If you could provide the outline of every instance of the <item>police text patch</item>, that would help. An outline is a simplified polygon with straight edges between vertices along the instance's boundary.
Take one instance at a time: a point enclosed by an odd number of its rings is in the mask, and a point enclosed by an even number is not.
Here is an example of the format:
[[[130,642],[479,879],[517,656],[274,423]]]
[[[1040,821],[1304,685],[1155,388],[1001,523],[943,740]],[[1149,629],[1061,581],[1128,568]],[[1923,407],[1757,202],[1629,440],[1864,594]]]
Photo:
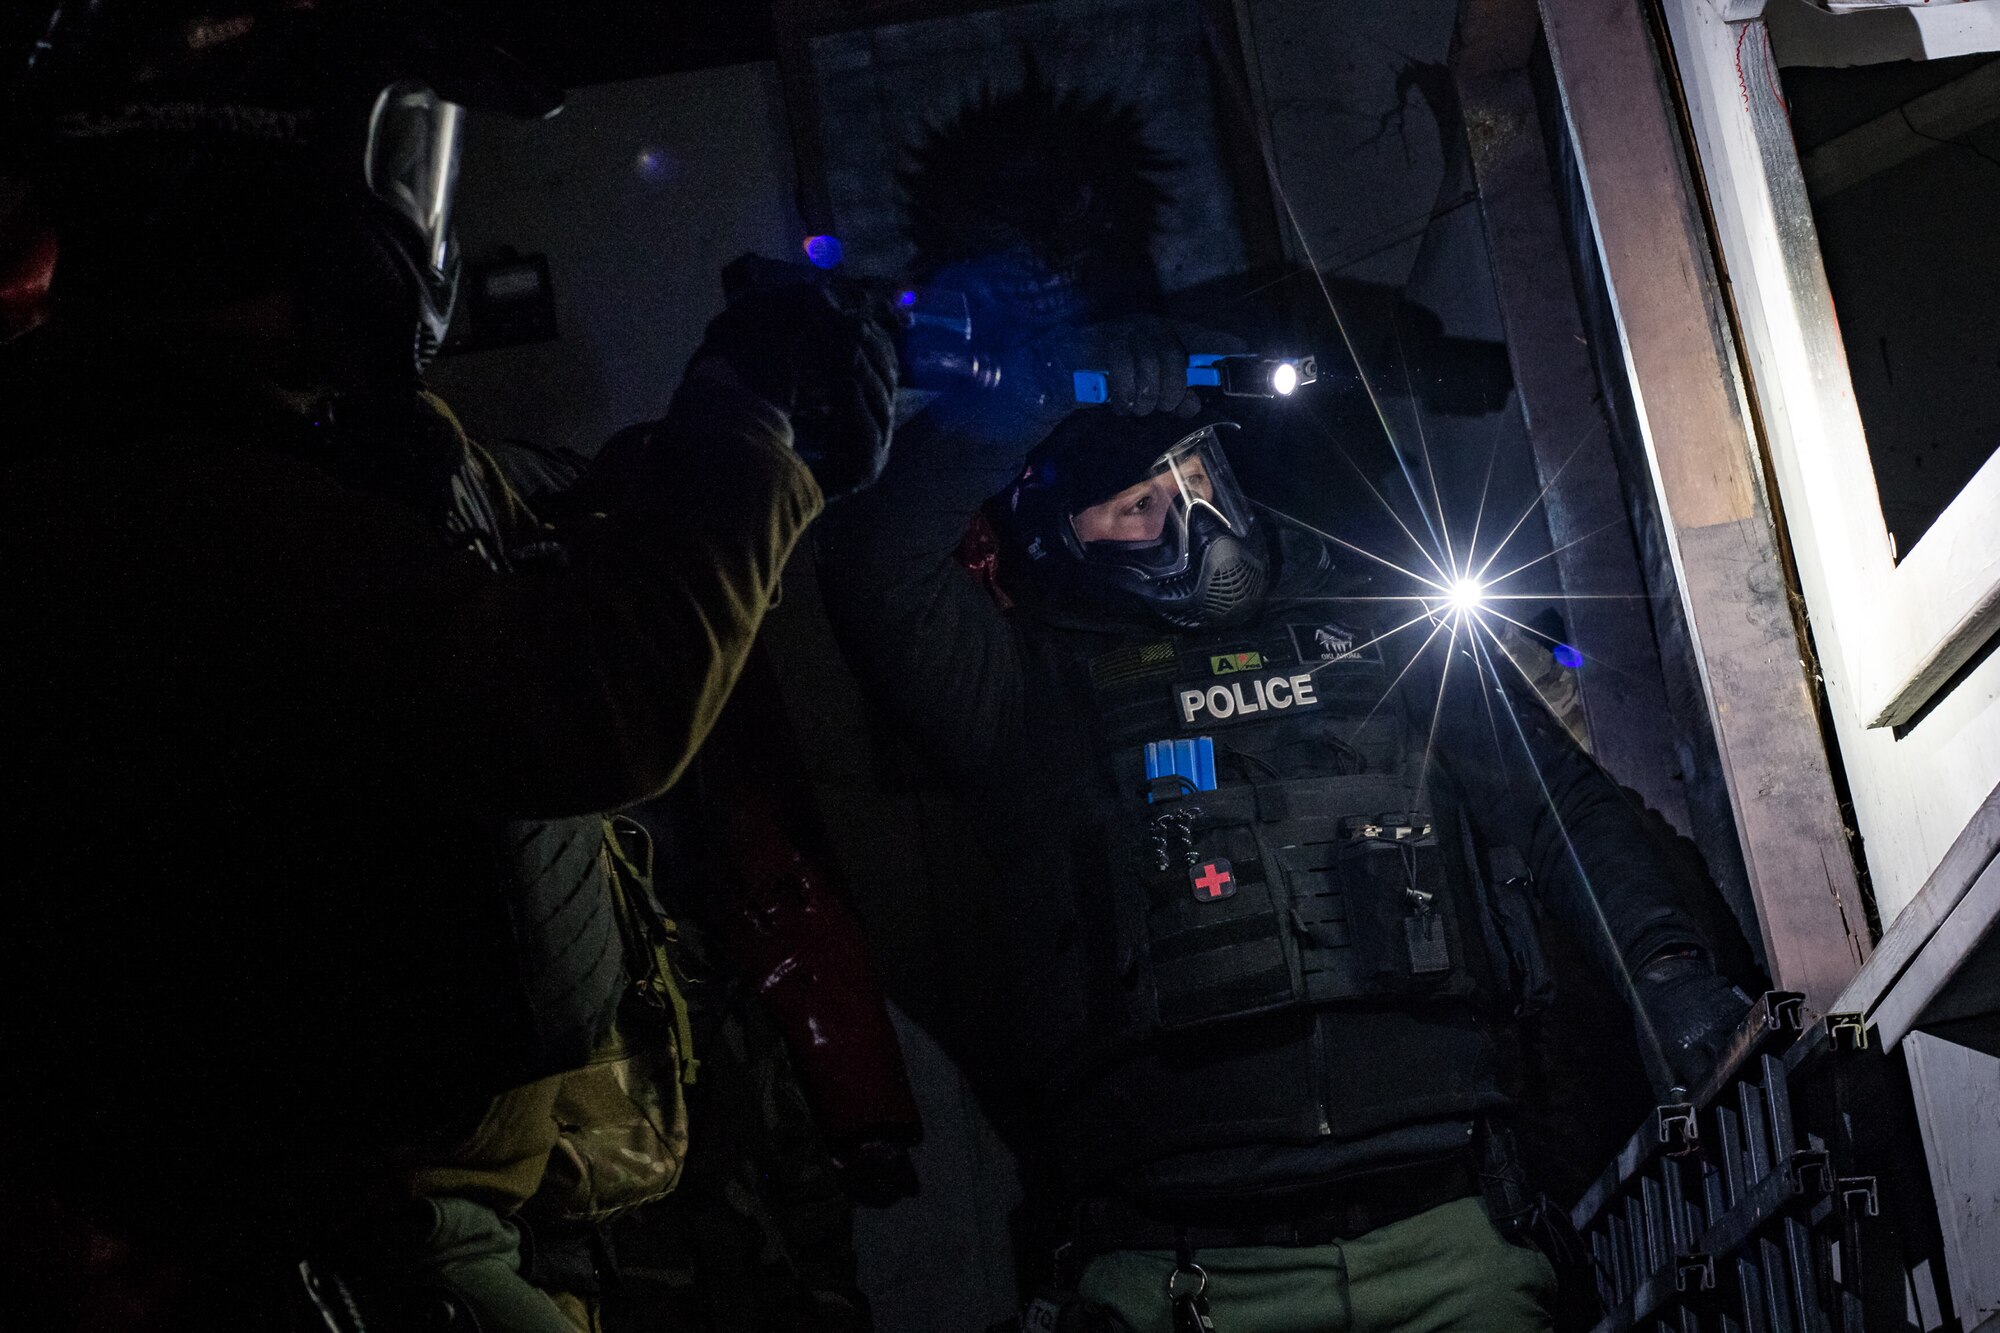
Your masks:
[[[1321,706],[1313,673],[1280,671],[1248,677],[1240,676],[1227,683],[1187,682],[1174,687],[1180,722],[1184,727],[1197,728],[1224,722],[1258,720],[1283,712]]]

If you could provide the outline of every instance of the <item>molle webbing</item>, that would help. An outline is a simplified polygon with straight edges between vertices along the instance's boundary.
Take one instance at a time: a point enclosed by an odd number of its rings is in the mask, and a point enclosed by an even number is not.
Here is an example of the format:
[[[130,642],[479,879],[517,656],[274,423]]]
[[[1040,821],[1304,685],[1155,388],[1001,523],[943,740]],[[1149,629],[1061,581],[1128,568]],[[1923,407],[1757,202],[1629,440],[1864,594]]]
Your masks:
[[[1467,980],[1431,818],[1410,810],[1411,787],[1387,776],[1299,778],[1229,787],[1189,797],[1182,810],[1153,817],[1182,821],[1203,862],[1228,861],[1234,880],[1234,895],[1208,902],[1190,892],[1187,867],[1158,855],[1158,841],[1142,851],[1147,944],[1161,1028],[1168,1031],[1239,1019],[1301,1005],[1319,1005],[1392,994],[1457,992]]]

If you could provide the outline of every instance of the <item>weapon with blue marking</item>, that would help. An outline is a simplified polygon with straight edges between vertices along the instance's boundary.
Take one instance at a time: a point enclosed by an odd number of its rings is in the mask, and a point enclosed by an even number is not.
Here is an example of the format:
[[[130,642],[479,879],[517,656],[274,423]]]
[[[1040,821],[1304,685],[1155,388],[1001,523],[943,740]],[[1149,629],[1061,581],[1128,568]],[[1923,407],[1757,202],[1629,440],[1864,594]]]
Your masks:
[[[1236,354],[1196,353],[1189,356],[1186,384],[1189,388],[1217,388],[1225,397],[1285,397],[1319,379],[1315,357],[1273,358]],[[1074,400],[1086,404],[1102,404],[1108,400],[1108,375],[1105,371],[1084,369],[1073,372]]]
[[[939,288],[902,286],[838,271],[844,254],[837,238],[815,234],[803,246],[810,265],[784,262],[747,253],[723,268],[724,299],[732,300],[751,290],[806,282],[831,288],[842,301],[872,309],[895,331],[903,384],[920,389],[996,388],[1002,375],[997,361],[975,349],[969,305],[963,293]],[[1186,378],[1187,387],[1216,389],[1230,397],[1285,397],[1319,379],[1315,357],[1265,357],[1241,354],[1191,353]],[[1108,398],[1108,374],[1102,370],[1080,369],[1072,373],[1075,402],[1101,404]]]
[[[904,286],[830,271],[839,254],[837,242],[826,236],[810,237],[806,248],[812,267],[746,254],[730,262],[722,271],[725,300],[732,301],[752,290],[809,283],[831,289],[841,302],[869,310],[894,332],[902,384],[919,389],[995,388],[1001,379],[999,365],[975,351],[969,306],[963,293],[937,288]]]

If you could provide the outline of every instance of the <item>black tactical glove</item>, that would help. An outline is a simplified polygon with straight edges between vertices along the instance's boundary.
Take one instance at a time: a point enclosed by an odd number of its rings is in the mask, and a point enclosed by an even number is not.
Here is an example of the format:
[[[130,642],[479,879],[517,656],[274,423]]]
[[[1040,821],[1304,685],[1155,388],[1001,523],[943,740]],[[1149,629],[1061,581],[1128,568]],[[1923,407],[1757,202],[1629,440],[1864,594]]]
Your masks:
[[[1059,329],[1040,338],[1017,354],[1027,363],[1017,372],[1003,373],[1002,389],[1013,383],[1026,383],[1047,398],[1074,406],[1073,372],[1086,369],[1103,371],[1107,382],[1106,405],[1118,416],[1142,416],[1161,411],[1189,417],[1200,410],[1199,398],[1185,385],[1190,352],[1236,352],[1243,344],[1233,336],[1202,331],[1155,316],[1141,315],[1112,320],[1080,329]]]
[[[833,1156],[838,1175],[845,1193],[856,1203],[873,1208],[885,1208],[904,1198],[915,1197],[919,1192],[919,1184],[908,1149],[902,1144],[876,1138],[835,1149]]]
[[[1752,998],[1715,971],[1709,960],[1698,952],[1667,954],[1641,968],[1634,979],[1638,1000],[1680,1088],[1696,1089],[1712,1070],[1752,1004]],[[1642,1047],[1648,1044],[1642,1023]]]
[[[886,311],[819,285],[801,284],[746,292],[709,325],[696,362],[712,357],[724,362],[742,385],[788,414],[794,431],[794,447],[830,500],[861,490],[878,479],[888,457],[898,370]]]

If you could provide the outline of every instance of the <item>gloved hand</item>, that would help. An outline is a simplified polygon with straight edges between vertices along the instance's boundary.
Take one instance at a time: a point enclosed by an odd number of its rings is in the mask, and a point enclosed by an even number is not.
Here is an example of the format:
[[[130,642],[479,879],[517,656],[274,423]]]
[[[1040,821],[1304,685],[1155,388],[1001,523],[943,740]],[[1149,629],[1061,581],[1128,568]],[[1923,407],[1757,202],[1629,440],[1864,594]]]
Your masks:
[[[1117,416],[1142,416],[1161,411],[1190,417],[1200,410],[1199,398],[1186,385],[1189,351],[1232,352],[1242,349],[1241,341],[1230,335],[1211,333],[1155,316],[1138,314],[1078,329],[1062,328],[1045,335],[1023,350],[1024,374],[1017,377],[1057,403],[1074,403],[1073,372],[1082,369],[1102,370],[1107,377],[1107,404]],[[1010,383],[1003,373],[1003,389]]]
[[[901,1143],[882,1138],[869,1138],[847,1145],[832,1145],[832,1155],[844,1192],[857,1204],[874,1208],[885,1208],[904,1198],[915,1197],[919,1192],[919,1184],[908,1147]]]
[[[1691,1090],[1697,1087],[1713,1068],[1753,1002],[1751,997],[1719,974],[1705,956],[1697,952],[1666,954],[1643,966],[1633,978],[1638,999],[1680,1087]],[[1642,1047],[1647,1044],[1642,1024]]]
[[[889,454],[898,368],[885,310],[822,286],[805,283],[745,293],[710,324],[695,361],[698,368],[722,362],[737,382],[786,413],[792,422],[795,448],[829,501],[863,489],[879,477]]]

